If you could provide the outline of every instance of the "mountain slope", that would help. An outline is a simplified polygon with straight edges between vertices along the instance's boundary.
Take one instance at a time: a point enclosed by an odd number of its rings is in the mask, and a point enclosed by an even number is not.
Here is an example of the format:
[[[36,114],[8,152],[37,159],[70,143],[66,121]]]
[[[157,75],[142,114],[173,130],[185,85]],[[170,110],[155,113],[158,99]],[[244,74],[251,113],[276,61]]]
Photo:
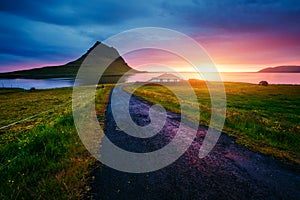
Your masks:
[[[29,78],[34,79],[55,78],[75,78],[78,70],[84,60],[88,55],[91,51],[99,45],[102,45],[102,48],[108,48],[114,53],[119,54],[116,49],[107,46],[98,41],[88,50],[88,51],[79,58],[66,64],[57,66],[48,66],[40,68],[36,68],[28,70],[23,70],[5,73],[0,73],[0,78]],[[130,70],[134,73],[139,71],[133,70],[124,60],[120,55],[106,70],[104,73],[104,76],[111,76],[122,75]]]
[[[265,68],[257,72],[264,73],[300,73],[300,66],[276,66],[278,67],[273,67]]]

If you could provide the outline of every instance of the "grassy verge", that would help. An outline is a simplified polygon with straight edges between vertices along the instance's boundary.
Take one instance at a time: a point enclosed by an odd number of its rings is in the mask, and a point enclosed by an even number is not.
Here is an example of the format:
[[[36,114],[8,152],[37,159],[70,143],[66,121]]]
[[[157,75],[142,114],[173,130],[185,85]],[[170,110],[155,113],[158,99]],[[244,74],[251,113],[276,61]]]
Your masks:
[[[70,98],[71,97],[72,88],[63,88],[65,89],[42,90],[31,93],[20,91],[0,94],[0,101],[4,102],[5,108],[11,110],[5,112],[0,121],[2,125],[15,120],[15,113],[10,112],[18,112],[21,116],[35,114],[39,111],[53,110],[8,128],[0,134],[0,199],[68,199],[81,198],[83,193],[90,188],[85,185],[87,181],[87,176],[91,170],[90,167],[95,161],[82,144],[77,134],[73,121]],[[103,89],[97,89],[96,109],[99,114],[104,113],[110,91],[112,87],[110,84]],[[28,111],[23,115],[23,111],[20,107]],[[7,99],[12,99],[10,105]]]
[[[236,137],[238,142],[254,150],[300,164],[300,101],[300,86],[284,85],[271,85],[267,87],[243,83],[225,83],[227,99],[227,109],[225,125],[223,131],[228,134]],[[138,88],[135,92],[135,94],[153,103],[159,103],[167,109],[174,112],[180,112],[180,107],[176,98],[171,91],[161,86],[149,85]],[[211,115],[210,100],[210,96],[205,83],[200,81],[193,81],[191,83],[198,98],[200,113],[200,124],[209,125]],[[171,86],[172,90],[180,93],[184,96],[185,90],[184,86]],[[189,104],[192,109],[198,103],[187,98],[185,103]],[[131,87],[125,88],[130,91]],[[193,115],[188,116],[192,119]]]

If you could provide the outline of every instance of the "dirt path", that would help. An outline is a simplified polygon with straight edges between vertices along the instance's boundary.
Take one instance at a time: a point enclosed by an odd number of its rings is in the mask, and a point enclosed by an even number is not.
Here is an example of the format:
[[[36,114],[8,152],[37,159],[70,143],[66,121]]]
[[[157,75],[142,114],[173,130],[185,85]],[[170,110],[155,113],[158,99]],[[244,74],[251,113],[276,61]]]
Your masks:
[[[253,152],[235,143],[234,139],[224,134],[222,134],[217,144],[209,155],[203,159],[198,158],[199,147],[205,135],[206,127],[200,126],[198,130],[198,134],[190,148],[176,161],[172,164],[155,172],[139,174],[134,174],[122,172],[104,166],[95,170],[92,174],[95,178],[92,184],[92,189],[89,194],[96,199],[149,199],[153,200],[158,199],[290,199],[300,199],[300,167],[287,165],[270,157]],[[173,137],[176,133],[172,130],[178,128],[180,121],[180,115],[168,112],[167,122],[162,131],[150,139],[142,139],[129,136],[117,128],[111,113],[111,108],[109,104],[107,113],[106,130],[107,137],[117,145],[122,148],[131,151],[140,152],[144,152],[156,150],[167,144]],[[144,125],[150,122],[149,120],[148,113],[151,104],[137,97],[132,97],[130,104],[130,112],[133,119],[138,125]]]

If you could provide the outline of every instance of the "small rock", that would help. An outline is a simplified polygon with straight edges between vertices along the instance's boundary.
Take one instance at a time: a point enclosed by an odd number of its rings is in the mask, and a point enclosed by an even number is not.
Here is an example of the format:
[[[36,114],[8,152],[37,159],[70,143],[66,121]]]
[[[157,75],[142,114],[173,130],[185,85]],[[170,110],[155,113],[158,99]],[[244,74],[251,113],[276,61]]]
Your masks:
[[[260,80],[259,85],[264,86],[268,86],[268,82],[266,81],[261,81]]]

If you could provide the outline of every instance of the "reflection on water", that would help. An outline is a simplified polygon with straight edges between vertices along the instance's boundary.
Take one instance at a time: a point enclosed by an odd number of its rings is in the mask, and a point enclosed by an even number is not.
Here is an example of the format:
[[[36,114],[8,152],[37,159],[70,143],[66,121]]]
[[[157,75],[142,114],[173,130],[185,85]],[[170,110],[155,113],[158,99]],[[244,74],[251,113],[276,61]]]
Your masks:
[[[271,84],[300,84],[300,73],[267,73],[245,72],[222,72],[220,74],[222,81],[227,82],[237,82],[252,83],[257,84],[261,81],[264,80]],[[152,78],[156,77],[164,73],[138,73],[128,77],[125,82],[134,82],[138,81],[141,82],[148,81]],[[179,75],[184,79],[186,80],[191,79],[199,79],[203,80],[203,78],[199,73],[187,72],[181,72]],[[214,73],[207,73],[209,77],[213,77]]]
[[[74,81],[70,79],[66,79],[55,78],[51,79],[0,79],[0,87],[2,88],[6,87],[7,88],[18,88],[29,89],[33,87],[34,87],[37,89],[45,89],[54,88],[69,87],[73,86]]]
[[[225,73],[220,73],[221,79],[225,82],[241,82],[258,84],[260,81],[264,80],[271,84],[300,84],[300,73],[261,73],[239,72],[227,72]],[[72,87],[75,80],[69,79],[52,78],[54,79],[0,79],[0,88],[20,88],[29,89],[34,86],[37,89],[60,88],[63,87]],[[132,75],[120,76],[107,76],[101,77],[99,83],[106,83],[127,82],[145,82],[149,80],[162,74],[157,72],[158,73],[137,73]],[[199,79],[203,80],[200,74],[196,73],[185,72],[178,74],[175,74],[186,80],[191,79]]]

